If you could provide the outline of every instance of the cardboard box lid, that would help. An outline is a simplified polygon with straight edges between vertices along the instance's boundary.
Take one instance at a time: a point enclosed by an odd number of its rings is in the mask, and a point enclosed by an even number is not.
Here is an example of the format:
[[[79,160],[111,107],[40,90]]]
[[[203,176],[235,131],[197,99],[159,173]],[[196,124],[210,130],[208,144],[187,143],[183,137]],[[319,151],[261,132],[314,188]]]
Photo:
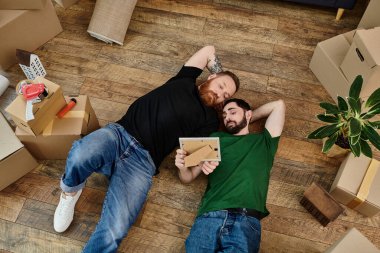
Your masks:
[[[0,10],[0,27],[2,27],[11,22],[19,18],[19,16],[23,15],[26,11],[24,10]]]
[[[351,228],[350,230],[333,245],[330,248],[327,252],[336,253],[356,253],[360,252],[367,253],[380,253],[380,250],[375,247],[368,239],[355,228]]]
[[[1,160],[18,150],[23,147],[23,145],[16,136],[12,129],[3,115],[0,112],[0,160]]]
[[[355,157],[351,152],[340,166],[345,169],[339,171],[342,173],[337,175],[337,182],[336,186],[356,196],[368,167],[371,161],[371,159],[363,155],[359,157]],[[380,207],[380,169],[379,167],[376,174],[372,184],[371,183],[370,191],[366,200],[376,206]]]
[[[365,30],[357,30],[354,37],[354,41],[356,44],[358,49],[364,58],[364,60],[370,69],[371,68],[380,65],[380,27],[377,27],[377,28]]]
[[[0,0],[0,9],[5,10],[17,9],[18,10],[37,9],[42,9],[44,6],[46,2],[46,0]]]

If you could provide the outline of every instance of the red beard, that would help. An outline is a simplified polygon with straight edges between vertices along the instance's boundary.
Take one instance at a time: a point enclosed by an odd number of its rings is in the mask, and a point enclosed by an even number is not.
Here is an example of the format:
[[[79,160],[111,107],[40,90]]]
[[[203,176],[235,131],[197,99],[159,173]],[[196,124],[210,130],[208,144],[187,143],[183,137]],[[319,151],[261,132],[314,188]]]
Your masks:
[[[210,81],[208,80],[200,86],[199,91],[200,96],[202,101],[205,105],[210,107],[214,107],[218,104],[216,102],[217,100],[217,96],[214,92],[209,89],[210,83]]]

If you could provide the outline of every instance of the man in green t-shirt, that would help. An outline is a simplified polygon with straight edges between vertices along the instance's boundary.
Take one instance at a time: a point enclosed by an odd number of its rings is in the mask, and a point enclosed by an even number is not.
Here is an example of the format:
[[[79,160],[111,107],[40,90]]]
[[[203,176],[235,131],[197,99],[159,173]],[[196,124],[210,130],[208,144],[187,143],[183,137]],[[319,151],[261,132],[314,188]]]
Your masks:
[[[179,176],[182,182],[187,183],[191,182],[202,172],[208,175],[208,184],[200,205],[197,216],[189,236],[186,241],[186,253],[234,252],[258,252],[261,238],[261,230],[260,219],[270,214],[266,208],[266,202],[270,173],[285,119],[285,103],[281,100],[275,101],[265,104],[253,111],[245,101],[240,99],[231,99],[225,102],[223,110],[223,119],[227,132],[217,132],[210,135],[221,139],[220,140],[222,162],[203,162],[197,166],[188,168],[184,166],[185,151],[178,148],[175,163],[179,170]],[[249,133],[248,123],[264,117],[268,117],[265,124],[265,130],[261,133]]]

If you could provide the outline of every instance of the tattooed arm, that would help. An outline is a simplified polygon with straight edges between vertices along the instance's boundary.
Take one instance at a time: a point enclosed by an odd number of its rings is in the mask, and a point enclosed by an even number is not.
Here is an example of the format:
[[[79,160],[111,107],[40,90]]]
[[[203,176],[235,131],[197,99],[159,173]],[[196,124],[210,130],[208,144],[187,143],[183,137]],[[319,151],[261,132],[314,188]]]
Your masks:
[[[218,73],[222,71],[223,71],[221,63],[219,59],[216,55],[214,46],[205,46],[194,54],[185,64],[185,66],[191,66],[196,67],[202,69],[207,68],[212,73]]]

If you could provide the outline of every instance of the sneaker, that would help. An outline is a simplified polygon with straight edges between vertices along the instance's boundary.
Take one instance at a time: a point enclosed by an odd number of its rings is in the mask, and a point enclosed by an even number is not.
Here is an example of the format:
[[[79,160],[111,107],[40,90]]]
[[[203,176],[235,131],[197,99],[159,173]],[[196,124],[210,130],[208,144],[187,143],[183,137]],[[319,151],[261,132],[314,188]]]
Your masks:
[[[74,196],[70,196],[66,195],[62,192],[61,194],[59,203],[55,211],[54,218],[54,227],[55,231],[60,233],[65,231],[69,226],[73,220],[74,212],[75,205],[80,196],[82,192],[82,188]]]

